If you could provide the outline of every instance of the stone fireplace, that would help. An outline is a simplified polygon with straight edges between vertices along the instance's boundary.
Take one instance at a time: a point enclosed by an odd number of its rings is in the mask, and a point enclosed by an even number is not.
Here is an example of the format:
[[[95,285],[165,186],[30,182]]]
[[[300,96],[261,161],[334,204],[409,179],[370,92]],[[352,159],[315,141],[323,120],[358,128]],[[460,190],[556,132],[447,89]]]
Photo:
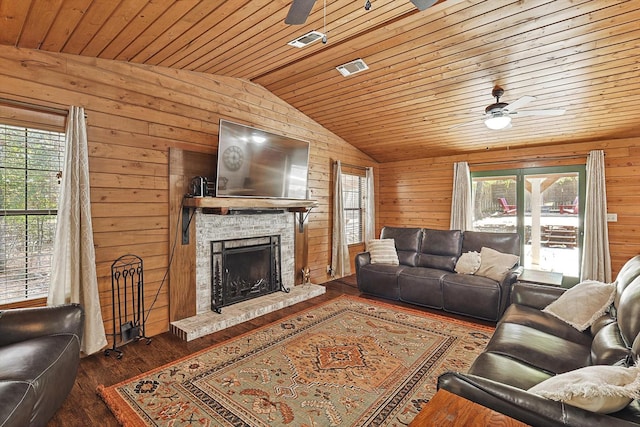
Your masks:
[[[275,213],[212,215],[197,211],[194,218],[196,229],[196,314],[212,311],[212,302],[217,300],[219,308],[228,305],[229,301],[238,302],[244,300],[246,296],[255,296],[255,290],[246,290],[247,286],[251,287],[259,281],[258,275],[266,272],[264,268],[256,267],[251,273],[245,260],[243,265],[242,256],[254,251],[250,264],[255,266],[266,257],[272,257],[266,252],[271,252],[272,238],[279,244],[274,257],[278,262],[278,266],[272,265],[269,274],[274,273],[279,277],[269,278],[269,282],[280,281],[280,283],[263,283],[257,284],[263,294],[270,293],[283,287],[290,288],[294,286],[295,251],[294,244],[295,221],[293,213],[276,211]],[[212,294],[216,279],[216,263],[218,267],[218,289],[221,293],[222,280],[229,276],[222,269],[225,254],[228,258],[227,261],[241,268],[234,273],[232,280],[236,289],[225,296]],[[277,288],[266,291],[265,286],[277,286]],[[267,248],[257,248],[266,244]],[[248,283],[255,278],[254,284]]]
[[[295,286],[295,237],[298,227],[294,213],[286,211],[240,211],[223,215],[204,213],[198,208],[192,221],[196,229],[195,247],[196,257],[195,263],[196,289],[196,315],[171,322],[170,327],[171,332],[185,340],[189,341],[314,297],[326,293],[324,286],[312,284]],[[235,275],[235,283],[230,292],[237,301],[229,305],[223,300],[221,314],[212,309],[212,297],[216,291],[212,289],[216,274],[216,259],[221,262],[223,246],[224,241],[224,250],[230,249],[231,262],[245,267],[241,275]],[[274,263],[272,256],[279,257],[279,274],[275,266],[266,274],[271,276],[275,274],[274,282],[278,282],[278,290],[269,289],[261,297],[246,299],[265,283],[257,277],[265,274],[266,269],[256,268],[253,272],[249,272],[248,264],[262,263],[265,258]],[[243,254],[242,246],[249,246],[248,250],[252,252],[256,249],[252,260],[237,260],[234,256]],[[271,248],[275,239],[279,245],[279,253],[266,255],[265,245]],[[291,292],[279,292],[280,286],[287,288]],[[222,281],[222,265],[217,270]]]
[[[211,310],[221,313],[222,307],[265,295],[281,290],[286,292],[290,289],[282,287],[282,278],[280,272],[281,253],[280,248],[280,235],[267,236],[217,241],[211,241],[211,263],[212,267],[211,284]]]

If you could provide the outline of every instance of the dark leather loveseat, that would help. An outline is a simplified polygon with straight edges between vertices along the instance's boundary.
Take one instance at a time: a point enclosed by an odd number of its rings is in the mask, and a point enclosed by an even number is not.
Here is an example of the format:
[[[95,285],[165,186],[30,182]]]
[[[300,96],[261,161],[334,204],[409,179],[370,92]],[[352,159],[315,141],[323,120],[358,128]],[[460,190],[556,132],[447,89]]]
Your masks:
[[[84,312],[80,306],[75,304],[50,307],[17,309],[0,311],[0,426],[7,427],[44,427],[64,401],[74,385],[80,358],[80,343],[83,331]]]
[[[484,246],[503,253],[520,255],[520,241],[517,233],[495,233],[453,230],[439,230],[423,228],[383,227],[381,231],[380,239],[394,239],[400,265],[372,264],[370,254],[366,252],[358,254],[355,259],[358,288],[363,293],[400,301],[490,321],[497,321],[503,313],[509,301],[511,285],[517,280],[517,264],[499,281],[477,275],[459,274],[455,272],[456,263],[461,254],[474,251],[479,253]]]
[[[636,399],[622,410],[609,414],[600,414],[558,401],[546,398],[527,390],[558,374],[569,373],[594,365],[631,366],[637,361],[640,349],[640,256],[635,256],[624,265],[616,279],[616,295],[611,312],[597,319],[591,327],[582,332],[542,310],[564,293],[565,289],[541,285],[517,283],[513,288],[511,304],[498,324],[494,333],[484,352],[476,359],[467,374],[452,372],[444,373],[438,380],[438,387],[524,422],[533,426],[640,426],[640,405]]]

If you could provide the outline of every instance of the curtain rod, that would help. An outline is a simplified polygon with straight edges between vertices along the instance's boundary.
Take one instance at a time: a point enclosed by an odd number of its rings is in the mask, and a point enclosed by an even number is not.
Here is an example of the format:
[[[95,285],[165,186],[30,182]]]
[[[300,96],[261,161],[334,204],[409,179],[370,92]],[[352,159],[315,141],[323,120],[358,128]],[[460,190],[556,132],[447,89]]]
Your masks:
[[[363,170],[366,170],[367,168],[367,167],[345,163],[341,162],[341,165],[346,167],[351,168]],[[335,160],[334,165],[337,165],[337,161],[336,162]]]
[[[469,163],[469,166],[479,166],[501,164],[508,164],[520,162],[533,161],[546,161],[563,160],[587,158],[588,154],[582,155],[560,156],[553,157],[549,157],[532,159],[525,159],[521,160],[517,159],[513,160],[506,160],[487,162]]]
[[[39,111],[59,115],[67,117],[69,113],[69,109],[63,109],[39,105],[26,102],[13,100],[4,98],[0,98],[0,103],[2,103],[10,105]]]

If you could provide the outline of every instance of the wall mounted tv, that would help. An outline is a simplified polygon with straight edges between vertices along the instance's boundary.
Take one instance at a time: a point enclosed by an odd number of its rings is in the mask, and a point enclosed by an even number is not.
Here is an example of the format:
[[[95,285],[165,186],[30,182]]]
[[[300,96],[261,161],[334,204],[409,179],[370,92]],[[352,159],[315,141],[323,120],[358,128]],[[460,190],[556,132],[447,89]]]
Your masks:
[[[308,177],[309,143],[304,141],[275,134],[247,126],[222,120],[220,122],[216,182],[216,197],[245,197],[295,199],[308,199],[307,183]]]

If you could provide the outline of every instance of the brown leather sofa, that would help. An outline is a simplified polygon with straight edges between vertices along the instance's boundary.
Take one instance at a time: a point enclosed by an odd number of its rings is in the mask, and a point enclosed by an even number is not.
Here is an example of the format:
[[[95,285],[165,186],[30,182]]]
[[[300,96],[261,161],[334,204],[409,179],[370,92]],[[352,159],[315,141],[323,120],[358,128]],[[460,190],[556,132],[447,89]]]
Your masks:
[[[394,239],[400,265],[372,264],[369,252],[357,254],[355,260],[358,288],[363,293],[454,313],[491,321],[496,321],[500,318],[509,302],[511,285],[517,280],[517,265],[499,282],[486,277],[456,273],[454,269],[457,261],[462,253],[474,251],[479,253],[484,246],[508,254],[520,255],[520,241],[517,233],[495,233],[453,230],[439,230],[424,228],[382,227],[380,239]]]
[[[53,307],[29,308],[0,311],[0,426],[7,427],[45,426],[64,401],[74,385],[80,358],[80,343],[83,331],[84,313],[81,307],[75,303]]]
[[[640,405],[636,399],[623,410],[610,414],[599,414],[533,394],[528,389],[555,375],[592,365],[631,366],[637,361],[640,350],[640,256],[636,256],[625,264],[616,278],[616,298],[610,313],[597,320],[590,328],[582,332],[541,310],[561,295],[566,289],[540,285],[518,283],[514,285],[511,297],[512,303],[504,314],[484,352],[476,359],[467,374],[452,372],[444,373],[438,380],[438,387],[524,422],[533,426],[640,426]]]

